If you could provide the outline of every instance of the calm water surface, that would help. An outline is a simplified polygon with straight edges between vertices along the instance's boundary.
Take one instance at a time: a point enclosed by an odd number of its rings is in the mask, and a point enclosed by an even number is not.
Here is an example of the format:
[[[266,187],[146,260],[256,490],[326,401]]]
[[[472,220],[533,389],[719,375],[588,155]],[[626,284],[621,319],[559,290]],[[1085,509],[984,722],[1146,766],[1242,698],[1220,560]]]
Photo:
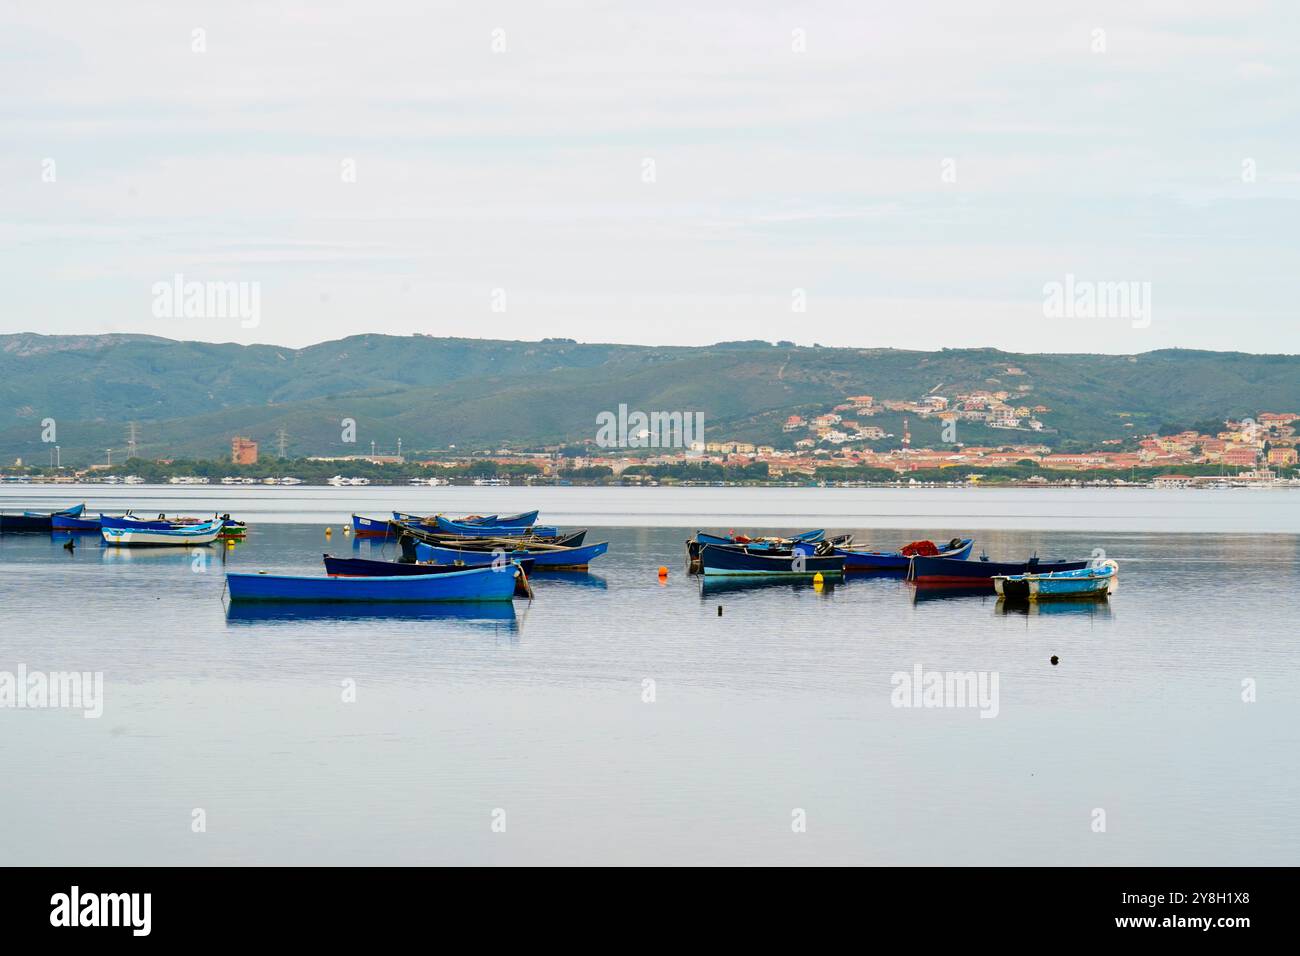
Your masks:
[[[1300,607],[1300,491],[1251,492],[668,489],[94,489],[4,488],[4,509],[86,499],[93,507],[200,512],[219,505],[251,520],[248,541],[199,561],[185,553],[104,551],[89,537],[71,554],[49,535],[0,538],[0,671],[103,671],[106,703],[98,721],[71,710],[1,709],[0,859],[13,864],[442,863],[1294,864],[1300,856],[1300,698],[1295,620]],[[588,539],[612,544],[590,573],[537,576],[535,600],[510,607],[329,613],[230,612],[223,602],[223,567],[318,573],[322,552],[384,556],[383,547],[342,537],[339,521],[353,510],[515,511],[533,505],[556,524],[593,527]],[[993,557],[1086,556],[1099,547],[1121,564],[1121,589],[1107,604],[1006,613],[990,596],[923,598],[897,577],[854,578],[819,592],[805,584],[705,591],[684,573],[682,541],[695,526],[791,529],[825,525],[883,546],[967,532]],[[986,720],[974,708],[893,708],[892,675],[922,669],[997,673],[998,716]],[[205,810],[207,832],[191,832],[193,809]],[[793,811],[804,811],[807,832],[792,832]],[[504,810],[506,832],[492,832],[494,810]],[[1254,681],[1257,701],[1242,702],[1244,680]],[[1093,832],[1095,809],[1105,810],[1105,833]]]

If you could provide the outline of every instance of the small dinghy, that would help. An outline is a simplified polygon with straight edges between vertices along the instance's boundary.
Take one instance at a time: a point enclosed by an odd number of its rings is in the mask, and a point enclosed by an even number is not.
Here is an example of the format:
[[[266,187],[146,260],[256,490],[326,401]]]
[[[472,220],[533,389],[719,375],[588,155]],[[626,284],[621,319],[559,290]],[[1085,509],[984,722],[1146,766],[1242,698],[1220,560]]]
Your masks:
[[[1114,560],[1107,560],[1098,565],[1075,570],[1032,574],[1000,575],[993,578],[994,588],[998,595],[1008,600],[1024,600],[1035,601],[1069,599],[1107,599],[1117,582],[1118,566]]]

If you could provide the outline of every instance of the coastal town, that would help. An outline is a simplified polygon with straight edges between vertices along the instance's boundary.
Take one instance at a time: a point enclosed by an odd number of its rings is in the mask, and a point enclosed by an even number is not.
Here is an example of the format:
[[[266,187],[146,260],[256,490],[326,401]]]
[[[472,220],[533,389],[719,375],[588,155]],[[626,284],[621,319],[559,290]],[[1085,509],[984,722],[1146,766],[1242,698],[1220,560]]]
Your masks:
[[[855,394],[817,413],[787,415],[780,428],[780,439],[767,444],[735,439],[682,437],[682,429],[659,429],[659,415],[645,419],[655,428],[642,428],[613,447],[599,438],[537,447],[485,449],[459,453],[453,448],[403,455],[399,439],[394,453],[384,453],[372,443],[370,453],[287,458],[281,440],[279,456],[260,455],[258,442],[246,436],[232,436],[228,460],[192,462],[182,459],[129,457],[74,469],[30,469],[19,460],[3,480],[200,484],[351,484],[666,483],[992,483],[998,480],[1029,484],[1068,483],[1147,484],[1166,487],[1297,482],[1299,412],[1267,412],[1206,427],[1116,436],[1087,451],[1054,451],[1050,407],[1026,400],[1027,385],[1016,389],[976,390],[903,401]],[[942,441],[922,446],[912,440],[912,422],[928,422],[938,426]],[[1006,433],[1006,442],[966,443],[958,439],[974,425],[985,435]],[[874,422],[884,418],[902,423],[896,431]],[[307,472],[302,478],[285,470]]]

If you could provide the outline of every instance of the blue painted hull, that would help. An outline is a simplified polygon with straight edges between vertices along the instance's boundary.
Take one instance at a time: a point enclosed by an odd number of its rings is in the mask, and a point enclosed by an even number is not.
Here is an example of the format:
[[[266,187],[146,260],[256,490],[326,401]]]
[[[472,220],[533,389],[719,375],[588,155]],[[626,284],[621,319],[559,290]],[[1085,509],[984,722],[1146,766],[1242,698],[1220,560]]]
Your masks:
[[[47,533],[53,530],[53,520],[54,516],[67,517],[79,517],[86,507],[83,503],[63,510],[52,512],[25,512],[21,514],[0,514],[0,533]]]
[[[1108,597],[1117,576],[1117,567],[1111,561],[1110,566],[1088,567],[1080,570],[1006,576],[1000,576],[994,579],[995,588],[999,594],[1008,599],[1050,600],[1087,598],[1102,599]]]
[[[357,558],[338,558],[327,554],[322,557],[326,574],[330,576],[359,577],[405,576],[428,574],[450,573],[470,567],[492,567],[492,555],[484,555],[481,563],[463,566],[413,563]],[[528,596],[525,578],[533,569],[533,558],[520,558],[512,561],[523,570],[523,575],[518,578],[516,592]]]
[[[232,625],[291,624],[316,621],[335,622],[353,620],[385,620],[397,623],[449,623],[472,627],[517,629],[518,623],[512,601],[421,603],[366,602],[326,603],[310,601],[243,601],[230,603],[226,618]]]
[[[839,555],[816,556],[812,555],[793,555],[771,556],[749,552],[742,547],[732,547],[716,545],[703,545],[700,554],[701,571],[706,575],[738,576],[758,575],[807,578],[819,573],[825,576],[842,575],[844,568],[844,557]]]
[[[506,537],[530,535],[545,537],[558,535],[558,529],[527,524],[509,525],[495,525],[487,526],[457,522],[438,515],[434,517],[436,525],[436,533],[464,537]]]
[[[567,568],[582,568],[607,551],[609,543],[600,543],[595,545],[554,550],[539,550],[531,551],[525,548],[509,552],[510,558],[525,557],[532,559],[535,570]],[[420,543],[415,546],[418,560],[444,564],[476,564],[492,558],[492,552],[458,549]]]
[[[535,524],[539,515],[538,509],[532,511],[511,515],[465,516],[458,518],[447,518],[446,520],[456,524],[496,530],[521,527],[528,527]],[[394,512],[394,518],[428,524],[428,519],[420,516]]]
[[[354,514],[350,517],[353,534],[358,537],[388,537],[393,533],[388,519],[374,519]]]
[[[845,570],[884,571],[882,570],[903,571],[908,569],[912,556],[905,555],[900,551],[889,552],[846,549],[840,548],[834,552],[845,556]],[[964,539],[961,547],[940,552],[936,557],[958,560],[966,560],[970,555],[973,545],[973,539]]]
[[[777,542],[755,541],[745,544],[751,551],[755,550],[772,548],[780,550],[788,550],[792,542],[818,542],[824,539],[825,533],[824,529],[817,529],[796,534]],[[722,536],[700,531],[696,533],[696,541],[702,544],[708,544],[730,546],[745,543],[736,541],[734,537]]]
[[[1087,567],[1088,561],[1069,562],[1057,560],[1043,561],[1036,559],[1013,563],[917,556],[911,559],[908,578],[920,584],[941,585],[952,585],[993,589],[993,577],[1033,573],[1046,573],[1052,571],[1077,570]]]
[[[502,569],[474,568],[450,573],[379,577],[337,577],[278,575],[228,572],[227,582],[232,602],[253,601],[343,603],[414,603],[508,601],[513,597],[518,568],[511,565]]]
[[[14,514],[0,514],[0,533],[49,533],[52,529],[52,517],[48,515]]]
[[[59,532],[98,532],[101,528],[101,516],[85,517],[79,517],[60,515],[51,515],[52,531]]]

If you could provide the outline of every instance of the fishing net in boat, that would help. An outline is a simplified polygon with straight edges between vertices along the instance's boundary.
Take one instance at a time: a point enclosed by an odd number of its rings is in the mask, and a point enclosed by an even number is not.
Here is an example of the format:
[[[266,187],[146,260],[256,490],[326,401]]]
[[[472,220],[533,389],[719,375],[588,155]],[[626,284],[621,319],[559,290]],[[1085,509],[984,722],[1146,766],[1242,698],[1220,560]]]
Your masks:
[[[905,556],[913,556],[917,555],[926,556],[936,556],[939,552],[938,548],[931,540],[920,540],[911,542],[902,548],[900,553]]]

